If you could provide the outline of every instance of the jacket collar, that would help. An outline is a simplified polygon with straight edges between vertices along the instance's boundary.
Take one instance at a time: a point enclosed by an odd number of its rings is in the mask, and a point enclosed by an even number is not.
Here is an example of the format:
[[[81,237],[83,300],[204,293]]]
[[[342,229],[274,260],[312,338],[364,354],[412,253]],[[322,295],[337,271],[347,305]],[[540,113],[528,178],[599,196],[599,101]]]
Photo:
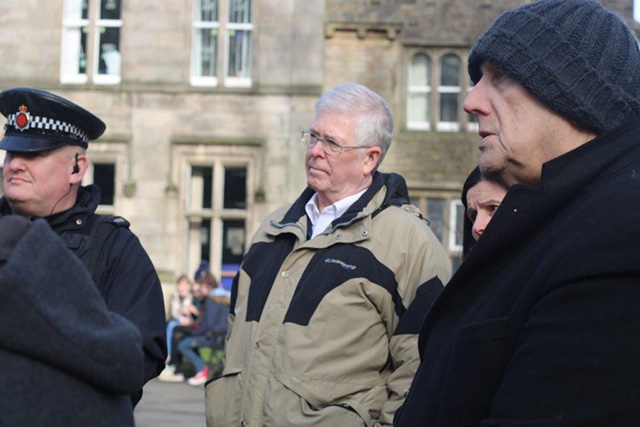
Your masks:
[[[574,191],[582,188],[590,183],[612,175],[629,164],[637,160],[640,156],[640,120],[635,119],[607,133],[602,134],[594,139],[575,149],[544,164],[542,169],[541,186],[545,192],[566,191]]]
[[[75,204],[73,207],[66,211],[55,214],[46,218],[47,220],[54,229],[58,226],[69,223],[71,221],[82,219],[83,221],[90,215],[94,213],[98,206],[100,199],[100,188],[93,184],[88,186],[79,188],[77,199]]]
[[[335,227],[341,225],[348,224],[372,212],[381,210],[391,205],[399,206],[403,204],[409,203],[408,191],[404,178],[398,174],[394,173],[385,173],[375,172],[372,183],[362,196],[350,206],[345,213],[331,223]],[[305,206],[315,192],[312,188],[307,187],[298,198],[279,222],[272,222],[280,228],[295,223],[302,217],[306,215]],[[382,188],[386,186],[386,190],[382,195],[378,195]]]

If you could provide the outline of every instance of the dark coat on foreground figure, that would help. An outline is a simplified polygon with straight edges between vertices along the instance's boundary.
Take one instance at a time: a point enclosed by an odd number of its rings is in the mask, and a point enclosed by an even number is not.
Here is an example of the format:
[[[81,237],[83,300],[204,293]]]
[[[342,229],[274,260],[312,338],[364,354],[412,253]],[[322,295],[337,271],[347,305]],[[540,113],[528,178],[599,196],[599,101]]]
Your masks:
[[[83,263],[89,270],[96,287],[105,301],[110,311],[120,314],[137,326],[143,337],[143,346],[145,354],[144,381],[131,397],[134,405],[140,400],[144,383],[158,375],[165,366],[166,352],[165,332],[166,316],[160,281],[154,266],[139,240],[129,228],[129,223],[120,217],[105,217],[95,213],[100,200],[100,189],[95,185],[90,185],[79,189],[77,202],[72,208],[45,218],[53,230],[62,237],[66,245]],[[0,201],[0,216],[13,214],[8,203],[3,197]]]
[[[636,122],[604,135],[544,165],[540,189],[516,184],[512,187],[487,229],[435,303],[424,324],[419,341],[422,362],[403,407],[396,413],[395,426],[623,426],[640,425],[640,271],[640,126]]]
[[[110,312],[94,285],[88,272],[75,255],[66,249],[61,239],[52,231],[43,219],[32,222],[14,215],[0,218],[0,348],[0,365],[2,372],[0,383],[0,426],[133,426],[133,408],[129,395],[139,390],[144,381],[142,338],[137,328],[125,318]]]

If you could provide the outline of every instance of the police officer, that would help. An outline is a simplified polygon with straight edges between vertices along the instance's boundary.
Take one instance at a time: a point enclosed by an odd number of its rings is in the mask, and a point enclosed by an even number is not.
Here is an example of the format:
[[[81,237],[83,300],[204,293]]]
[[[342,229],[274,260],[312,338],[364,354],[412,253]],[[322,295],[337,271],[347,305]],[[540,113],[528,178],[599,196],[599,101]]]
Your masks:
[[[89,141],[97,139],[105,130],[105,123],[90,112],[59,96],[39,89],[17,87],[0,92],[0,112],[7,118],[4,137],[0,142],[0,149],[6,150],[3,171],[4,196],[0,200],[0,215],[18,214],[31,219],[44,218],[88,268],[98,289],[110,310],[123,316],[136,325],[142,334],[145,357],[144,380],[138,393],[130,396],[134,405],[140,400],[144,383],[161,372],[166,357],[165,328],[165,313],[161,285],[153,264],[137,238],[129,229],[129,223],[122,218],[95,214],[100,200],[100,190],[96,185],[80,186],[89,164],[86,153]]]

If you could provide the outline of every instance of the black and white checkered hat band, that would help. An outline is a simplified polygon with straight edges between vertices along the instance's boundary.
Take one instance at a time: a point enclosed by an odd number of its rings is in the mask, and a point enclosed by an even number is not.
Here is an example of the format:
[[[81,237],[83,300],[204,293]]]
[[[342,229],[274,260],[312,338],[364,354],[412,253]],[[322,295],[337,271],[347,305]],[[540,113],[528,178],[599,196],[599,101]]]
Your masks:
[[[16,131],[28,131],[38,133],[44,136],[52,136],[70,138],[88,145],[89,139],[86,133],[76,126],[59,120],[38,116],[30,115],[27,125],[21,129],[17,126],[16,119],[19,113],[15,113],[7,115],[7,122],[5,126],[5,132],[9,127],[13,127]]]

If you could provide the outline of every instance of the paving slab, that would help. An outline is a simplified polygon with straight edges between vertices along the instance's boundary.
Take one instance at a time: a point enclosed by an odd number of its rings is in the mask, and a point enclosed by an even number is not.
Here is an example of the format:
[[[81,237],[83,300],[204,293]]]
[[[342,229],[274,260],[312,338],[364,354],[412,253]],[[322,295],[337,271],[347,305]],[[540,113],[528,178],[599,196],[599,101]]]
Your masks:
[[[136,407],[134,413],[136,427],[205,427],[204,386],[195,387],[189,385],[185,382],[178,383],[164,382],[154,378],[145,385],[142,399]]]

